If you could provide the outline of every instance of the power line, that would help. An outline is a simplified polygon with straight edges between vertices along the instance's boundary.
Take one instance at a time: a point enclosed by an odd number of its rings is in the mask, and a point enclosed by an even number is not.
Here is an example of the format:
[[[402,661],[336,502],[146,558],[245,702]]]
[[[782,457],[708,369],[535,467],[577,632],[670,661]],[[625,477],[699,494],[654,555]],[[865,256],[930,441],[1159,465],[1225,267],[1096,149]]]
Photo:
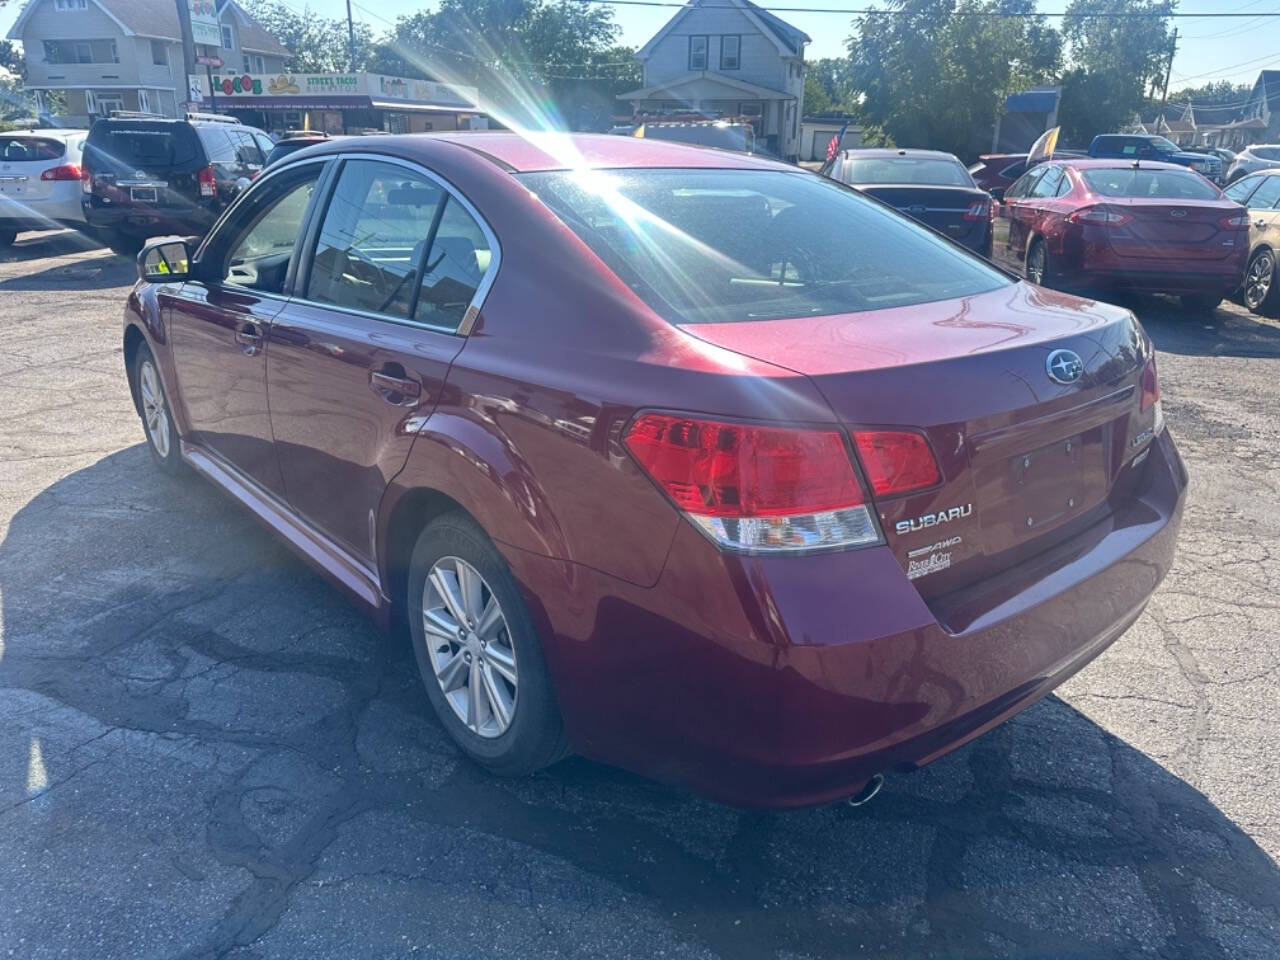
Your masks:
[[[1075,15],[1082,19],[1215,19],[1280,18],[1280,10],[1264,12],[1221,12],[1203,13],[1136,11],[1102,11]],[[846,8],[791,6],[757,6],[756,9],[777,14],[795,13],[836,14],[848,16],[913,16],[909,11],[872,8]],[[976,17],[992,19],[1028,19],[1044,17],[1066,17],[1065,12],[979,11],[965,11],[948,14],[954,17]],[[618,6],[668,8],[683,8],[688,5],[682,0],[571,0],[576,3]],[[740,6],[730,3],[701,3],[699,10],[717,9],[742,10]]]

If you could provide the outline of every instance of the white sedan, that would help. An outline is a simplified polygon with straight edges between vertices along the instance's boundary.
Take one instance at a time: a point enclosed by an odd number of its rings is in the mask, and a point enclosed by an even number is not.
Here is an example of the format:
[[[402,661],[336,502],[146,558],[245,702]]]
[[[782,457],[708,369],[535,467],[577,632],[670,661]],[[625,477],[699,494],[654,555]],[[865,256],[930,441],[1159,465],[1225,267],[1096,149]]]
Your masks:
[[[19,231],[52,229],[62,226],[84,227],[85,221],[81,207],[81,157],[87,130],[48,129],[4,133],[0,135],[0,247],[12,245]]]

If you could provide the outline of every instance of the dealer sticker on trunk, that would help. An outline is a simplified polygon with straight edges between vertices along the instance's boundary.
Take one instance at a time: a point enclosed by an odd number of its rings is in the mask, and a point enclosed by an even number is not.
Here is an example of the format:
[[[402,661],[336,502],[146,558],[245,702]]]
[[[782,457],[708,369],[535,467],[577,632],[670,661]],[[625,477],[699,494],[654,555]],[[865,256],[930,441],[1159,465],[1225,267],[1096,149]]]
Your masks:
[[[962,537],[955,536],[909,552],[907,574],[909,579],[915,579],[947,569],[951,564],[951,548],[961,543]]]

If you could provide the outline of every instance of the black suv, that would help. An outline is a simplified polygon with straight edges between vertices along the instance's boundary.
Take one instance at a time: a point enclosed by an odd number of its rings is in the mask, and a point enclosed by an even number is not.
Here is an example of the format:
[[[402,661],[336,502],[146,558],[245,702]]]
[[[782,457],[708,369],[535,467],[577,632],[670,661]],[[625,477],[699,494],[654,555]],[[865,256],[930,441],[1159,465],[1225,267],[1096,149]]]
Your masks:
[[[131,239],[166,233],[203,234],[246,184],[260,173],[273,144],[265,132],[227,118],[195,114],[181,120],[116,116],[95,122],[85,143],[82,161],[82,208],[89,227]]]

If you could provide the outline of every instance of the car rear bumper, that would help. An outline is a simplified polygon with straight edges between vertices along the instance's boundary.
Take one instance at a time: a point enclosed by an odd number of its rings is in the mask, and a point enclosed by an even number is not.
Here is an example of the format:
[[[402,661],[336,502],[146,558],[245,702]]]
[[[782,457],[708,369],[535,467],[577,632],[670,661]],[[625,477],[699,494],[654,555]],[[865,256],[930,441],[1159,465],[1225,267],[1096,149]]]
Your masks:
[[[76,186],[77,196],[71,199],[55,195],[44,198],[25,198],[21,201],[8,197],[0,197],[0,226],[6,229],[35,230],[55,229],[65,224],[81,224],[85,222],[78,196],[79,186],[77,182]]]
[[[1111,288],[1154,293],[1216,293],[1224,296],[1239,287],[1243,277],[1244,259],[1233,254],[1229,259],[1207,263],[1203,261],[1187,262],[1168,261],[1157,268],[1138,268],[1113,265],[1085,267],[1074,276],[1063,277],[1066,281],[1090,288]]]
[[[178,208],[160,208],[131,205],[107,206],[85,203],[82,205],[84,219],[92,227],[151,236],[170,234],[192,235],[206,232],[217,219],[218,212],[203,206],[190,206]]]
[[[661,779],[684,783],[722,801],[747,806],[801,807],[849,797],[878,772],[925,765],[1035,702],[1100,653],[1136,619],[1171,564],[1188,478],[1167,430],[1149,447],[1141,495],[1093,527],[1029,563],[969,589],[962,618],[942,618],[923,600],[886,547],[796,558],[743,558],[721,553],[687,524],[681,526],[658,584],[644,590],[576,565],[504,549],[540,629],[568,734],[579,752]]]

